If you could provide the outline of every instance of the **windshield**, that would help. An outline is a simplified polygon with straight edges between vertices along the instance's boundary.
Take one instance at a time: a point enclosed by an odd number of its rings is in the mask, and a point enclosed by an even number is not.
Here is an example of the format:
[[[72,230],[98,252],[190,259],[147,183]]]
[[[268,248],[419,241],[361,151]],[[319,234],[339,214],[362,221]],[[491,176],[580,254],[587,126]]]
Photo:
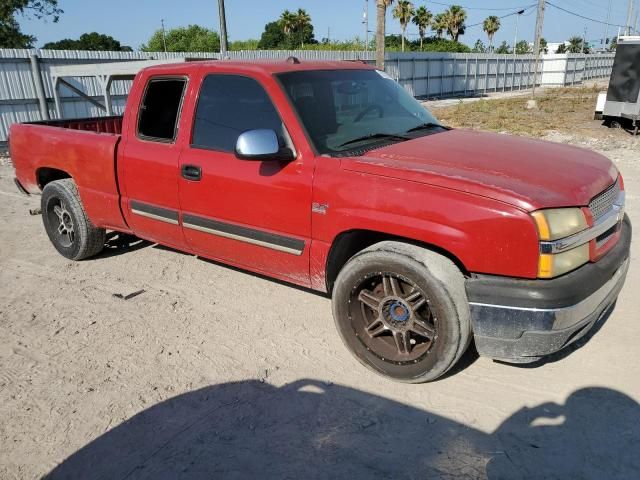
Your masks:
[[[397,83],[384,73],[376,70],[327,70],[323,71],[303,71],[280,74],[279,78],[317,151],[321,154],[343,154],[350,151],[368,149],[385,143],[403,141],[419,136],[445,130],[436,119]]]

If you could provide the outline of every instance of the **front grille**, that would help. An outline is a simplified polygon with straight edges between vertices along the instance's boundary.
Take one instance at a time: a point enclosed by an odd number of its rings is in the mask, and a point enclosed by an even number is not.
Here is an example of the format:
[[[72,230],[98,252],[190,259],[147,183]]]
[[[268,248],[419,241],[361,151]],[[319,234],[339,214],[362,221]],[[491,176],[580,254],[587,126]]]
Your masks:
[[[589,208],[593,216],[594,221],[598,220],[599,218],[608,213],[611,209],[620,192],[620,186],[617,180],[613,185],[593,198],[589,204]]]

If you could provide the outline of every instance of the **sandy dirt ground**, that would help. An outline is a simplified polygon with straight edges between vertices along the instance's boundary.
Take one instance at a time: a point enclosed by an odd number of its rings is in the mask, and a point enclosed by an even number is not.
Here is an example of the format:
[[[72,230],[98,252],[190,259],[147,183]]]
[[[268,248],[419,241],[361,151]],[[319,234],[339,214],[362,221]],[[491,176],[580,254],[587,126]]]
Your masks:
[[[73,478],[83,479],[186,478],[636,478],[640,469],[640,273],[638,240],[633,241],[631,270],[615,310],[588,339],[543,363],[527,368],[496,363],[469,352],[451,375],[432,384],[406,385],[386,380],[361,367],[344,348],[333,326],[329,298],[144,242],[131,243],[112,238],[106,251],[97,258],[75,264],[57,254],[44,233],[41,217],[27,214],[40,200],[19,195],[13,184],[11,163],[5,157],[0,166],[0,479]],[[549,140],[581,144],[610,156],[625,176],[628,215],[640,226],[640,143],[621,131],[584,139],[564,133],[549,133]],[[127,300],[116,297],[141,290],[145,292]]]

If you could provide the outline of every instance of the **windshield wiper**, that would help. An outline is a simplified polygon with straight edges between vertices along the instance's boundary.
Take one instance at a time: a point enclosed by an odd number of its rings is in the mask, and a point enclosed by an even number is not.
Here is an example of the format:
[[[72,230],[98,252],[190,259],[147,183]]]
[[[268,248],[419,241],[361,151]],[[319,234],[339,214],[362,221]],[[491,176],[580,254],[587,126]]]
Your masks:
[[[442,125],[436,123],[430,122],[426,123],[424,123],[410,129],[405,132],[405,133],[409,133],[421,130],[437,128],[439,128],[448,129]]]
[[[383,138],[402,140],[410,140],[410,138],[399,134],[396,134],[380,132],[378,133],[374,133],[352,139],[345,142],[339,145],[338,144],[338,148],[349,145],[355,143],[371,139],[385,139]]]

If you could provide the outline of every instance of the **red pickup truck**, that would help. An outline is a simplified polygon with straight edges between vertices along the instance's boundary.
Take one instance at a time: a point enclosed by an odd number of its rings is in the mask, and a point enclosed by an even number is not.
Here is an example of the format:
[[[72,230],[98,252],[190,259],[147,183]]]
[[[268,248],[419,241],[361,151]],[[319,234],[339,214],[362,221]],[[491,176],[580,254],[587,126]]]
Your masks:
[[[104,246],[106,230],[118,231],[330,294],[337,331],[358,360],[370,369],[402,382],[436,380],[455,364],[473,339],[480,355],[511,362],[531,362],[560,349],[584,335],[614,304],[627,274],[632,225],[624,213],[624,180],[609,159],[587,150],[523,138],[447,128],[383,72],[357,62],[309,62],[292,59],[270,62],[198,62],[149,67],[136,76],[123,116],[12,125],[9,142],[19,190],[41,196],[44,227],[55,248],[68,259],[79,260],[98,254]]]

